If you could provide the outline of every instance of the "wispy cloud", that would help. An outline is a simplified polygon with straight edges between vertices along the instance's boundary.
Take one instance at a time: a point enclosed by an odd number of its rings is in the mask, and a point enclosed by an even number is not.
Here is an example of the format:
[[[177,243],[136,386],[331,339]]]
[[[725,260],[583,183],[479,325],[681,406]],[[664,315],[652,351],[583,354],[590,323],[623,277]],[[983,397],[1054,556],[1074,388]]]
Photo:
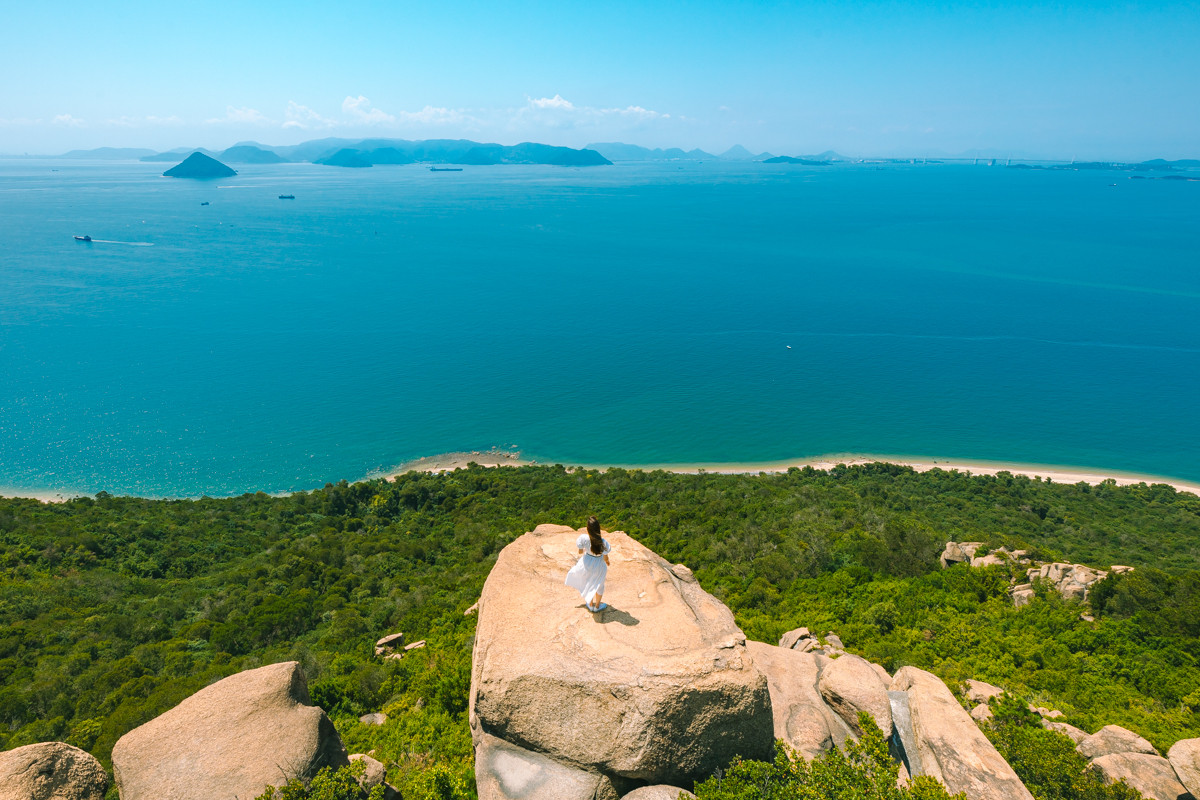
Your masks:
[[[356,97],[347,96],[342,104],[342,112],[350,116],[355,122],[370,124],[386,124],[395,122],[396,118],[380,109],[372,107],[369,99],[364,96],[360,95]]]
[[[568,111],[576,110],[574,104],[557,94],[552,98],[527,98],[530,107],[541,109],[552,109]]]
[[[423,124],[439,125],[472,122],[473,118],[462,110],[428,106],[416,112],[400,112],[399,117],[402,121]]]
[[[59,114],[54,117],[52,123],[58,125],[62,125],[72,127],[80,127],[84,125],[84,120],[73,117],[71,114]]]
[[[670,119],[671,115],[636,105],[606,108],[578,105],[556,93],[553,97],[532,98],[527,96],[525,106],[517,110],[514,121],[525,124],[535,124],[557,128],[577,128],[598,127],[613,122],[638,123]]]
[[[335,120],[324,117],[312,108],[297,103],[290,100],[285,111],[286,120],[281,127],[288,129],[300,129],[304,130],[332,128],[338,124]]]
[[[241,107],[227,106],[226,115],[220,118],[214,118],[206,120],[206,124],[229,124],[254,125],[258,126],[271,124],[271,120],[257,110],[247,107]]]

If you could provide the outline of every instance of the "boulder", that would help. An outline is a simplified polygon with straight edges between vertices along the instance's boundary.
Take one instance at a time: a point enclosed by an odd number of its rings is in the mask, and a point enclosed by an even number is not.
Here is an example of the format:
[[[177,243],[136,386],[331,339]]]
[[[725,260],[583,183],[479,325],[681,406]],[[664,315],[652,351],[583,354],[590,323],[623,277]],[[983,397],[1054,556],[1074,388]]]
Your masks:
[[[351,764],[361,761],[365,766],[364,772],[358,780],[359,784],[365,791],[370,792],[374,787],[382,785],[385,800],[395,800],[399,795],[398,791],[393,787],[385,782],[386,776],[386,769],[385,765],[369,755],[363,754],[353,754],[348,757]]]
[[[1090,736],[1087,732],[1069,724],[1043,719],[1041,724],[1043,728],[1067,736],[1077,745]]]
[[[1187,789],[1179,780],[1169,761],[1160,756],[1143,753],[1124,752],[1105,755],[1094,759],[1090,766],[1102,776],[1107,785],[1122,780],[1139,792],[1148,800],[1193,800]]]
[[[403,647],[404,643],[404,635],[401,631],[383,637],[377,640],[374,651],[376,656],[380,656],[394,652],[399,648]]]
[[[469,715],[474,736],[488,734],[571,767],[610,776],[617,782],[682,785],[705,779],[734,756],[770,760],[773,756],[773,725],[768,682],[756,668],[730,610],[701,588],[690,571],[676,568],[622,532],[606,534],[612,548],[605,599],[609,607],[601,613],[590,613],[576,592],[563,584],[565,575],[577,558],[576,539],[580,532],[564,526],[543,525],[511,542],[499,555],[482,592],[473,657]]]
[[[979,723],[992,719],[993,715],[988,704],[984,703],[980,703],[972,708],[969,713],[972,719]]]
[[[1158,751],[1144,738],[1122,727],[1115,725],[1108,725],[1079,743],[1076,748],[1078,753],[1089,760],[1116,753],[1137,753],[1159,755]]]
[[[103,800],[109,785],[108,775],[100,763],[89,753],[62,742],[46,742],[23,746],[0,754],[0,800]]]
[[[880,664],[871,663],[870,666],[876,673],[885,687],[890,685],[892,677]]]
[[[1002,566],[1008,563],[1008,559],[1006,553],[998,551],[985,556],[973,557],[970,563],[973,568],[980,568],[992,566]]]
[[[1015,587],[1012,591],[1012,595],[1014,607],[1019,608],[1027,606],[1034,600],[1035,593],[1032,587],[1027,585]]]
[[[828,706],[860,737],[863,733],[857,717],[860,711],[866,711],[872,716],[886,738],[890,738],[893,731],[890,703],[887,693],[888,687],[879,677],[869,662],[858,656],[848,654],[835,659],[821,670],[817,685],[818,691]]]
[[[359,718],[360,722],[366,725],[379,726],[383,725],[387,720],[387,715],[381,712],[365,714]]]
[[[1032,800],[1032,796],[1009,766],[994,748],[943,682],[931,673],[912,667],[904,667],[895,674],[890,690],[906,692],[918,759],[910,759],[910,772],[915,762],[920,764],[920,774],[930,775],[940,780],[951,793],[963,792],[969,800]]]
[[[964,682],[965,689],[964,695],[970,702],[987,704],[993,698],[998,697],[1004,693],[1003,688],[981,681],[969,679]]]
[[[830,631],[825,638],[827,647],[835,648],[838,650],[844,650],[844,644],[838,635]]]
[[[1112,565],[1110,568],[1110,572],[1117,574],[1122,574],[1127,573],[1133,571],[1134,568],[1130,566],[1120,565]]]
[[[475,749],[477,790],[480,800],[616,800],[620,796],[609,780],[600,774],[564,765],[542,754],[531,752],[494,737],[484,734],[477,735]]]
[[[788,632],[783,635],[779,641],[779,646],[788,649],[794,648],[799,641],[813,638],[811,633],[807,627],[801,627]]]
[[[1176,742],[1169,750],[1167,756],[1179,779],[1192,794],[1200,799],[1200,737]]]
[[[1035,706],[1031,704],[1027,707],[1032,711],[1044,719],[1059,719],[1066,715],[1062,711],[1054,709],[1049,709],[1045,707]]]
[[[660,784],[637,789],[623,796],[622,800],[679,800],[681,793],[684,798],[695,798],[695,794],[677,787]]]
[[[806,759],[812,759],[832,749],[836,743],[828,722],[829,714],[816,687],[819,671],[816,657],[810,653],[803,653],[748,640],[747,648],[757,668],[767,679],[772,707],[774,738],[781,740]]]
[[[171,710],[124,735],[115,745],[112,756],[115,778],[122,800],[209,800],[216,797],[255,798],[271,785],[281,785],[294,778],[309,779],[323,766],[339,767],[349,764],[343,745],[324,711],[310,704],[305,678],[297,662],[284,662],[235,674],[197,692]]]

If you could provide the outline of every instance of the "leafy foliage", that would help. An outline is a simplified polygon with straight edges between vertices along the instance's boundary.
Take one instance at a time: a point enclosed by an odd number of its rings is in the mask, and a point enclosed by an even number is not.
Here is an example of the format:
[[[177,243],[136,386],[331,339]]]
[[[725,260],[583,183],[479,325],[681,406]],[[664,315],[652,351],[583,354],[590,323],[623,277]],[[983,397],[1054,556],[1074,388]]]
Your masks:
[[[1164,749],[1177,739],[1199,736],[1200,500],[1165,486],[1062,485],[1005,475],[981,477],[880,465],[757,476],[524,467],[406,475],[279,497],[255,493],[227,499],[155,500],[100,495],[59,504],[0,498],[0,749],[57,738],[87,749],[107,764],[117,738],[209,684],[237,671],[290,658],[303,664],[313,698],[328,710],[351,752],[375,751],[406,796],[449,798],[472,795],[472,748],[465,714],[475,619],[462,613],[475,602],[497,554],[512,539],[542,522],[577,522],[595,512],[609,529],[624,529],[673,562],[690,564],[703,585],[730,606],[749,637],[770,642],[792,627],[838,631],[849,648],[891,668],[914,664],[955,683],[969,676],[1000,683],[1029,700],[1063,709],[1069,722],[1091,730],[1112,722],[1133,729]],[[1094,624],[1080,619],[1081,608],[1043,590],[1028,608],[1012,608],[1005,570],[937,569],[936,554],[947,539],[1031,548],[1042,558],[1137,566],[1132,574],[1111,577],[1093,591]],[[382,662],[372,656],[375,638],[397,630],[430,643],[401,660]],[[381,709],[390,717],[383,726],[364,726],[358,716]]]

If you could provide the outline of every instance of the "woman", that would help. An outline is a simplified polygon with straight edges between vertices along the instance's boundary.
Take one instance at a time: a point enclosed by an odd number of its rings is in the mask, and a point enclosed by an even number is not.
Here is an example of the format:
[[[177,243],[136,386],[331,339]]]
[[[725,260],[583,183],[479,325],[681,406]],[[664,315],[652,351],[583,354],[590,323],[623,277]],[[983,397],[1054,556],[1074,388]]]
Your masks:
[[[578,590],[585,601],[588,610],[594,613],[602,611],[607,608],[607,604],[601,602],[609,560],[608,555],[611,550],[609,542],[602,538],[600,524],[595,516],[590,516],[587,521],[587,533],[579,536],[576,542],[580,558],[568,573],[564,584]]]

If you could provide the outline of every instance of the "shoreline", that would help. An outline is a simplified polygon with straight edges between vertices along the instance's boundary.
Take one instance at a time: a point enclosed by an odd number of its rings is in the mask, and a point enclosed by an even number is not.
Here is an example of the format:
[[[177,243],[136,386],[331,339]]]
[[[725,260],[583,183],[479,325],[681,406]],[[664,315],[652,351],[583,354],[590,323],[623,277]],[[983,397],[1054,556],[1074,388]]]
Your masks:
[[[986,475],[993,476],[1001,472],[1065,484],[1085,483],[1096,485],[1110,479],[1120,486],[1144,484],[1166,484],[1177,491],[1200,496],[1200,483],[1169,477],[1098,468],[941,458],[846,453],[777,461],[635,464],[583,464],[563,465],[569,469],[605,470],[614,468],[649,472],[659,470],[681,474],[782,474],[793,468],[811,467],[818,470],[827,471],[839,465],[854,466],[872,463],[886,463],[909,467],[919,473],[935,469],[962,472],[973,476]],[[516,467],[562,463],[522,458],[519,451],[494,448],[487,451],[461,451],[438,454],[406,462],[388,470],[374,472],[353,482],[395,477],[409,472],[444,473],[465,468],[473,462],[484,468]],[[59,503],[90,494],[44,488],[26,489],[0,486],[0,498],[30,499],[46,503]]]

